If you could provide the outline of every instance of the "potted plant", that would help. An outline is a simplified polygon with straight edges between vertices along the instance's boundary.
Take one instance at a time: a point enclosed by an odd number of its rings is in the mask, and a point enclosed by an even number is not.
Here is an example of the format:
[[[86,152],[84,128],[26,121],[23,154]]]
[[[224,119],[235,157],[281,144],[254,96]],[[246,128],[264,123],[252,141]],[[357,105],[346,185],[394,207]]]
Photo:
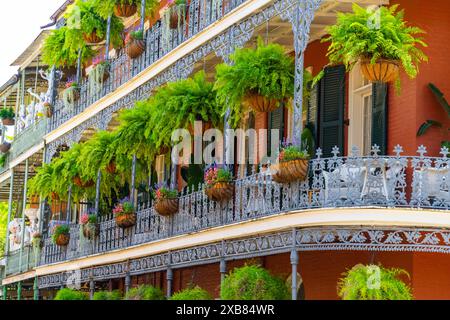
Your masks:
[[[321,41],[326,42],[331,42],[328,53],[331,64],[344,64],[349,71],[359,61],[363,75],[372,82],[392,82],[398,80],[399,70],[401,66],[410,78],[415,78],[418,72],[418,66],[420,62],[429,60],[417,45],[427,46],[421,39],[415,35],[423,33],[421,29],[407,25],[404,19],[404,11],[397,11],[398,5],[387,7],[382,6],[375,11],[363,8],[354,3],[352,13],[339,13],[337,23],[326,30],[330,35]]]
[[[283,279],[271,275],[270,272],[258,265],[246,265],[243,267],[234,269],[230,274],[226,276],[221,286],[221,300],[286,300],[290,299],[290,292]]]
[[[0,145],[0,152],[4,153],[8,153],[11,148],[11,143],[9,143],[5,141],[6,142],[2,142],[4,143]]]
[[[93,296],[93,300],[107,301],[110,300],[122,300],[122,293],[118,290],[114,290],[112,291],[96,291]]]
[[[117,226],[123,229],[125,229],[134,226],[136,223],[137,218],[134,206],[130,201],[129,198],[126,198],[122,200],[114,207],[113,212],[116,222]]]
[[[88,179],[85,181],[79,176],[81,175],[75,175],[72,180],[73,183],[77,186],[81,188],[90,188],[94,186],[95,184],[95,183],[92,179]]]
[[[237,49],[235,53],[230,56],[233,65],[223,64],[218,65],[216,69],[216,81],[215,86],[218,98],[221,105],[230,107],[232,123],[236,126],[243,115],[244,111],[240,105],[249,106],[253,111],[260,112],[270,112],[282,106],[284,102],[293,97],[294,91],[294,72],[295,68],[293,59],[285,54],[286,49],[277,44],[270,44],[264,45],[259,37],[256,49],[249,48]]]
[[[31,236],[31,243],[33,248],[39,248],[40,250],[42,243],[42,234],[40,232],[36,231],[37,232],[33,232]]]
[[[182,24],[185,19],[186,15],[186,0],[169,0],[166,4],[160,11],[160,16],[162,20],[165,25],[169,26],[170,29],[177,29]]]
[[[4,168],[6,163],[7,157],[7,155],[6,154],[2,154],[0,157],[0,168]]]
[[[58,291],[54,299],[55,300],[89,300],[89,296],[88,293],[75,290],[68,288],[63,288]]]
[[[145,46],[146,44],[144,38],[144,34],[143,30],[138,30],[136,31],[130,32],[127,36],[125,42],[127,55],[132,59],[138,58],[138,57],[142,55],[145,50]]]
[[[209,292],[203,289],[198,286],[194,286],[196,287],[186,289],[176,293],[169,299],[172,300],[185,300],[183,301],[190,300],[213,300],[212,296],[209,293]]]
[[[343,300],[412,300],[413,298],[410,287],[398,277],[403,275],[409,278],[409,274],[405,270],[392,268],[390,269],[375,265],[366,265],[358,264],[343,274],[343,278],[340,279],[338,283],[338,296]],[[379,280],[379,285],[374,283],[374,275],[376,274],[380,275],[375,278]]]
[[[65,88],[62,93],[62,99],[65,107],[70,109],[74,109],[75,103],[79,100],[80,96],[80,91],[79,86],[77,82],[73,80],[69,80],[71,81],[67,82]]]
[[[110,74],[109,70],[110,66],[109,62],[105,60],[103,56],[99,56],[93,59],[92,68],[88,75],[88,92],[92,95],[99,93],[103,88],[104,83],[109,79]]]
[[[96,4],[98,13],[103,17],[106,18],[110,15],[114,14],[115,16],[123,18],[127,18],[132,16],[141,11],[141,0],[94,0],[95,4]],[[154,14],[155,10],[159,4],[159,0],[146,0],[145,9],[145,15],[150,16]]]
[[[61,224],[59,225],[55,225],[52,232],[52,242],[58,246],[66,246],[69,244],[70,238],[70,229],[69,225],[65,224]]]
[[[179,208],[178,191],[167,188],[163,186],[159,186],[154,193],[155,201],[155,209],[157,213],[163,216],[169,216],[174,214],[178,212]]]
[[[435,128],[441,128],[444,139],[441,143],[441,147],[447,147],[450,151],[450,144],[449,135],[450,129],[449,127],[445,127],[443,121],[439,121],[434,119],[430,119],[423,123],[420,127],[417,133],[417,136],[422,136],[426,134],[430,128],[434,127]],[[445,111],[447,115],[447,119],[450,119],[450,106],[443,94],[433,83],[429,83],[428,87],[435,97],[437,101]]]
[[[148,285],[142,285],[136,288],[131,288],[126,294],[124,300],[164,300],[166,299],[164,294],[162,290],[158,288]]]
[[[301,148],[295,145],[289,144],[279,150],[278,163],[271,166],[272,178],[275,182],[282,183],[288,183],[305,179],[308,173],[310,156],[307,151],[301,150]]]
[[[223,202],[227,201],[233,197],[234,191],[234,184],[232,180],[232,173],[226,168],[220,168],[216,166],[213,166],[205,171],[204,179],[206,186],[205,193],[209,199],[218,202]]]
[[[98,223],[98,219],[97,215],[95,211],[91,209],[87,212],[81,215],[80,220],[80,224],[82,231],[83,236],[88,239],[91,240],[95,238],[99,233],[100,229]]]
[[[15,115],[14,111],[12,107],[8,108],[1,108],[0,111],[0,117],[4,126],[13,126],[15,123]]]

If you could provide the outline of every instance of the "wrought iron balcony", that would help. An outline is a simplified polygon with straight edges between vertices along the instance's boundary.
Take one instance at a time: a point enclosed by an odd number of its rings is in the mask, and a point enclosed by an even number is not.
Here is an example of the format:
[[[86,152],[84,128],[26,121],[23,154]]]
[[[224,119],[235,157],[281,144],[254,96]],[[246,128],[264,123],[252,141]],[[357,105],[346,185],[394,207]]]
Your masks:
[[[208,199],[203,190],[204,186],[200,186],[201,191],[183,193],[179,200],[179,212],[169,218],[158,215],[150,203],[140,204],[137,211],[137,223],[134,227],[124,230],[117,227],[112,215],[102,216],[99,221],[100,233],[93,241],[80,241],[79,225],[71,224],[70,243],[64,248],[53,245],[49,236],[45,240],[39,265],[44,265],[101,253],[207,229],[280,214],[292,211],[320,208],[355,208],[367,206],[385,208],[397,207],[410,208],[431,208],[441,210],[450,210],[450,161],[448,149],[442,149],[440,158],[427,157],[425,147],[419,147],[418,156],[402,156],[402,147],[396,146],[393,156],[378,156],[379,149],[374,148],[371,156],[363,157],[358,155],[358,150],[354,149],[348,157],[338,157],[340,151],[335,147],[332,158],[322,158],[322,153],[319,149],[316,156],[310,163],[308,179],[288,184],[279,184],[272,181],[271,171],[267,166],[253,167],[251,174],[235,181],[234,198],[227,203],[219,204]]]
[[[32,269],[36,266],[36,259],[39,253],[35,251],[31,245],[25,245],[21,255],[20,250],[18,250],[11,252],[7,255],[5,274],[7,276],[18,274],[28,271]]]
[[[146,44],[146,48],[145,53],[136,59],[130,59],[126,54],[125,50],[121,50],[119,54],[116,58],[110,60],[110,75],[107,81],[103,82],[103,89],[94,92],[90,92],[87,78],[80,85],[80,97],[74,105],[72,109],[65,106],[62,99],[58,99],[55,104],[53,116],[50,120],[47,132],[51,132],[73,117],[82,112],[88,107],[106,95],[114,91],[144,70],[162,58],[179,45],[191,38],[208,26],[219,20],[224,16],[244,2],[246,0],[222,0],[215,2],[216,6],[211,5],[211,1],[197,0],[191,0],[186,10],[187,19],[183,19],[176,30],[165,31],[160,20],[153,26],[145,32]]]
[[[12,161],[18,157],[23,153],[29,149],[43,141],[43,138],[46,132],[47,124],[47,119],[42,119],[29,126],[15,137],[11,147],[11,150],[9,154],[9,161]]]

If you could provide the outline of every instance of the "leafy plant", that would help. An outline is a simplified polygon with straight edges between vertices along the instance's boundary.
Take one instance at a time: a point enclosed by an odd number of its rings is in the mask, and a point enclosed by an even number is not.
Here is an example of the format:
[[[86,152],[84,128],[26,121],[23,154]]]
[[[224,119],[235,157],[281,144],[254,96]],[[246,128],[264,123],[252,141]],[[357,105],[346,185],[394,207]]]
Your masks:
[[[307,159],[311,158],[307,151],[303,150],[299,147],[296,145],[289,145],[287,146],[282,148],[279,154],[278,158],[279,162],[286,162],[301,159]]]
[[[127,44],[131,42],[133,40],[143,40],[144,38],[144,34],[143,30],[140,29],[140,30],[133,31],[129,33],[128,34],[125,40],[126,45]]]
[[[160,186],[154,191],[154,195],[155,199],[159,200],[168,199],[174,199],[178,197],[178,192],[179,191],[170,189],[164,186]]]
[[[114,8],[116,4],[132,5],[136,5],[138,8],[138,13],[142,12],[141,11],[141,0],[94,0],[96,5],[97,11],[102,17],[106,18],[114,13]],[[155,12],[159,5],[159,0],[147,0],[145,7],[145,15],[148,17],[153,16]]]
[[[88,293],[74,290],[72,289],[67,288],[63,288],[58,291],[54,299],[55,300],[89,300],[89,297]]]
[[[399,276],[404,275],[409,277],[408,273],[404,270],[400,269],[388,269],[381,266],[373,265],[364,265],[358,264],[343,274],[343,278],[338,281],[338,295],[344,300],[412,300],[413,297],[409,286],[399,279]],[[378,284],[373,281],[379,281]]]
[[[80,49],[82,54],[81,62],[84,64],[94,56],[94,51],[82,41],[71,33],[68,27],[65,26],[58,29],[52,30],[49,36],[45,40],[43,44],[42,55],[42,59],[45,64],[49,66],[62,67],[73,67],[77,65],[79,52]]]
[[[184,290],[176,293],[169,299],[172,300],[192,300],[190,301],[197,300],[213,300],[212,296],[205,290],[197,286],[196,287],[187,289]]]
[[[268,271],[260,266],[254,265],[247,265],[243,267],[234,269],[234,271],[227,275],[221,286],[221,300],[286,300],[290,298],[289,290],[283,280],[277,277],[272,276]]]
[[[96,224],[98,220],[97,215],[95,212],[90,212],[89,210],[89,212],[82,214],[80,218],[80,225],[95,224]]]
[[[1,156],[0,154],[0,168],[4,168],[4,167],[6,163],[7,156],[6,154],[2,154]]]
[[[119,290],[116,290],[112,291],[99,291],[95,292],[93,296],[93,300],[100,300],[104,301],[109,300],[122,300],[122,295],[120,291]]]
[[[233,178],[232,173],[226,168],[219,168],[215,166],[211,167],[211,168],[207,169],[204,176],[204,180],[207,186],[210,187],[217,183],[223,182],[226,183],[231,182]]]
[[[9,108],[1,108],[0,111],[0,118],[3,119],[14,119],[15,117],[14,109],[11,107]]]
[[[106,37],[107,27],[107,20],[98,14],[98,4],[93,0],[77,0],[72,6],[68,8],[65,18],[69,21],[73,21],[76,23],[68,29],[68,37],[75,46],[83,47],[84,42],[82,34],[90,34],[95,33],[100,39],[104,39]],[[110,41],[113,46],[118,48],[123,45],[122,35],[124,26],[121,20],[115,16],[112,16],[111,21]],[[79,25],[77,25],[78,20],[79,18]]]
[[[62,235],[69,235],[70,233],[70,227],[66,224],[60,224],[62,225],[57,225],[53,228],[52,233],[52,239],[53,243],[56,243],[57,238]]]
[[[161,289],[153,287],[153,286],[142,285],[138,287],[130,289],[125,296],[125,300],[164,300],[166,299],[164,294]]]
[[[114,207],[113,212],[114,216],[118,216],[127,215],[135,212],[135,210],[134,206],[130,201],[128,198],[126,198],[122,200]]]
[[[224,108],[223,111],[229,106],[231,110],[231,118],[232,124],[236,127],[243,115],[244,111],[241,104],[246,95],[250,93],[257,93],[265,97],[279,100],[279,103],[284,100],[293,97],[294,91],[294,73],[295,67],[293,59],[285,54],[285,48],[277,44],[270,44],[264,45],[259,37],[256,49],[249,48],[237,49],[235,53],[230,56],[233,65],[221,64],[216,67],[216,80],[215,87],[217,90],[217,97],[220,104]]]
[[[446,140],[442,142],[442,147],[446,146],[450,151],[450,142],[448,139],[448,135],[450,131],[450,127],[444,128],[444,124],[437,120],[428,120],[422,124],[417,132],[417,136],[422,136],[427,133],[429,129],[433,127],[440,128],[444,135]],[[443,93],[433,84],[429,82],[428,86],[438,102],[447,113],[447,118],[450,119],[450,106],[445,98]]]
[[[415,36],[425,32],[419,28],[408,26],[404,19],[404,11],[397,11],[399,5],[394,5],[389,8],[382,6],[376,12],[361,7],[357,4],[353,3],[353,13],[338,13],[337,23],[326,30],[330,35],[322,40],[324,42],[331,42],[328,53],[331,64],[338,64],[343,63],[349,71],[361,58],[366,58],[370,59],[371,63],[375,63],[378,59],[384,59],[400,61],[406,73],[413,79],[418,73],[418,66],[420,62],[428,60],[427,56],[416,45],[427,46],[421,37]]]

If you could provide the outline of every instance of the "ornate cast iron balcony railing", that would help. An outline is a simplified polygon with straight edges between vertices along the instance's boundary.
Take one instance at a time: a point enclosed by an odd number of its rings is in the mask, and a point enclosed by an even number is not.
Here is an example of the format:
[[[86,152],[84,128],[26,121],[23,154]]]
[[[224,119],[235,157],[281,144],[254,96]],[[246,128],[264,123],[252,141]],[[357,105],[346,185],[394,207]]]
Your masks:
[[[7,257],[6,268],[6,273],[5,271],[6,276],[10,276],[15,274],[19,274],[26,271],[30,270],[35,267],[36,263],[36,259],[38,255],[38,251],[36,253],[31,245],[24,246],[21,258],[20,249],[9,253]]]
[[[89,92],[89,88],[87,78],[80,85],[80,98],[74,105],[72,109],[66,107],[61,99],[57,100],[54,107],[54,112],[46,132],[51,132],[76,115],[81,113],[88,107],[104,96],[112,92],[157,61],[161,59],[171,51],[178,46],[200,32],[206,27],[217,21],[244,2],[246,0],[221,0],[217,1],[201,0],[191,0],[186,10],[187,19],[181,23],[178,29],[167,32],[160,21],[146,31],[145,35],[146,39],[146,49],[144,54],[136,59],[130,59],[126,54],[125,50],[121,50],[118,56],[114,59],[110,60],[110,75],[108,80],[103,83],[103,88],[97,92]],[[214,7],[211,3],[217,3]]]
[[[102,253],[131,246],[217,227],[298,210],[341,207],[348,208],[373,206],[378,207],[432,208],[443,210],[450,210],[450,161],[448,149],[443,149],[441,158],[425,157],[426,149],[420,146],[417,157],[402,156],[402,147],[396,146],[393,156],[378,156],[379,149],[375,146],[371,156],[361,157],[356,149],[352,149],[351,155],[347,157],[338,157],[339,151],[336,147],[331,158],[322,158],[322,151],[318,150],[316,158],[310,161],[309,176],[305,181],[283,185],[273,182],[268,167],[254,168],[250,175],[235,181],[235,197],[227,203],[221,204],[210,201],[202,191],[184,193],[180,198],[180,211],[170,218],[159,216],[150,204],[139,205],[137,223],[134,227],[124,230],[117,227],[112,215],[100,217],[100,234],[94,241],[80,241],[79,225],[71,225],[71,237],[69,245],[65,248],[58,247],[52,244],[49,237],[45,239],[41,257],[40,266],[94,254]]]
[[[44,136],[46,132],[47,124],[47,120],[41,118],[41,120],[31,125],[23,131],[18,134],[14,139],[9,156],[9,160],[11,161],[15,159],[23,153],[32,147],[42,142]]]

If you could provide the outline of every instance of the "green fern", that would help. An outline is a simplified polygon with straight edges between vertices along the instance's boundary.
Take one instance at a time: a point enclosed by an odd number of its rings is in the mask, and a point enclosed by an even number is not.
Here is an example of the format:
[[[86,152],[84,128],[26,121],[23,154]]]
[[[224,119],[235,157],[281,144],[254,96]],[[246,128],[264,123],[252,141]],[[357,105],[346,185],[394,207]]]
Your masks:
[[[141,0],[94,0],[97,7],[98,12],[102,17],[106,18],[110,15],[113,15],[114,11],[114,6],[117,4],[121,4],[136,5],[138,8],[138,13],[142,12],[141,11]],[[152,17],[155,13],[159,5],[159,0],[146,0],[145,13],[147,17]]]
[[[329,36],[323,39],[322,42],[332,42],[328,50],[328,54],[331,64],[339,64],[343,63],[349,71],[361,58],[369,58],[373,64],[380,58],[400,61],[403,68],[409,77],[413,78],[417,76],[419,64],[423,61],[428,61],[428,58],[418,46],[427,46],[423,39],[417,35],[425,33],[420,28],[408,26],[404,19],[404,11],[397,11],[399,5],[394,5],[388,8],[383,6],[379,9],[380,23],[378,28],[374,19],[376,15],[374,12],[361,7],[355,3],[353,5],[353,13],[338,13],[337,23],[327,29]]]

